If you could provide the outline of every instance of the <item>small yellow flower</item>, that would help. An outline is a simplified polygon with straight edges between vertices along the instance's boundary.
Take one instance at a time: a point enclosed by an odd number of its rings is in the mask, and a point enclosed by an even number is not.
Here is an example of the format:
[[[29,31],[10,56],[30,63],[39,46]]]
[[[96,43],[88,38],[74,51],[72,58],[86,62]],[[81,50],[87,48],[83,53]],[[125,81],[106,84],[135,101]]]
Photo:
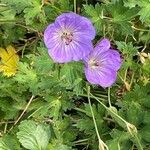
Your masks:
[[[3,72],[3,75],[9,77],[15,75],[18,67],[19,57],[16,52],[15,48],[11,46],[8,46],[6,49],[5,51],[5,49],[0,47],[0,59],[1,57],[0,66],[0,72]]]

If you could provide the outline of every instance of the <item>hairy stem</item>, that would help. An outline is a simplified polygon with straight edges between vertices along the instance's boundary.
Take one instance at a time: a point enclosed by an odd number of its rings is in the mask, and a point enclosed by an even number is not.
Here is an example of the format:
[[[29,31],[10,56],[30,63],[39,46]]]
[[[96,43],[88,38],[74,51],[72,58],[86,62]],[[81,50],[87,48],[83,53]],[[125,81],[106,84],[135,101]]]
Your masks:
[[[98,138],[99,144],[99,150],[105,150],[106,147],[106,150],[109,150],[107,146],[101,139],[99,134],[98,129],[95,118],[94,114],[91,103],[90,96],[90,88],[88,85],[87,92],[88,96],[88,100],[91,112],[94,124],[96,133]]]

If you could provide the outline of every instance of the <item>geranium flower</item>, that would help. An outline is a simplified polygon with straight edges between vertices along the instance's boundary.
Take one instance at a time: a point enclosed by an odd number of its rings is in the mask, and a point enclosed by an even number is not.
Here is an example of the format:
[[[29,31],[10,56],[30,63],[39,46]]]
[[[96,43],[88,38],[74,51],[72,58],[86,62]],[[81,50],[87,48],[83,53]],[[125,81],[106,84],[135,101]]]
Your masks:
[[[57,17],[54,23],[50,24],[46,29],[44,33],[44,40],[45,44],[48,49],[49,54],[54,61],[56,62],[63,63],[73,61],[77,61],[82,59],[89,54],[92,49],[92,40],[94,39],[95,35],[95,30],[91,22],[87,18],[80,16],[77,14],[70,12],[72,13],[64,13]]]
[[[110,48],[110,41],[107,39],[102,39],[91,52],[88,57],[85,58],[85,74],[87,79],[90,83],[99,85],[103,87],[108,87],[112,85],[115,81],[117,76],[117,72],[119,69],[121,65],[121,60],[119,52]]]

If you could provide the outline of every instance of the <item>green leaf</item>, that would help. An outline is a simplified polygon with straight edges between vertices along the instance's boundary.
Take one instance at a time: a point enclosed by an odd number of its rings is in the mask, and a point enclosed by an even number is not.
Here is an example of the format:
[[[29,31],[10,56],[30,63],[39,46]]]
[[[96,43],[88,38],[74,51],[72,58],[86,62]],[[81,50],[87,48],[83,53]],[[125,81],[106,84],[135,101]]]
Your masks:
[[[136,84],[133,90],[125,94],[123,99],[130,104],[132,100],[133,101],[137,102],[139,103],[145,107],[149,108],[150,107],[149,103],[150,105],[150,100],[149,102],[150,97],[149,94],[150,84],[145,85],[147,86],[142,86],[141,84],[141,86]]]
[[[62,143],[67,145],[72,143],[71,142],[75,140],[77,135],[77,130],[76,128],[72,126],[72,123],[69,117],[65,117],[65,118],[57,120],[56,120],[54,124],[56,125],[53,127],[53,131],[54,130],[56,137],[57,135],[57,139],[61,140],[60,139],[64,142]]]
[[[36,69],[38,73],[39,71],[39,73],[45,75],[43,74],[48,74],[53,70],[54,66],[55,65],[53,61],[48,54],[48,51],[45,47],[43,43],[40,43],[40,47],[37,47],[38,54],[37,56],[33,55],[31,57],[32,61],[33,59],[34,64],[33,64],[35,68],[35,71]]]
[[[149,14],[150,6],[150,1],[148,0],[142,0],[138,2],[138,4],[141,8],[141,9],[138,14],[140,15],[140,20],[143,22],[149,21],[150,19],[150,12]]]
[[[63,64],[65,65],[61,66],[60,75],[61,78],[64,83],[65,86],[66,84],[66,87],[70,89],[75,89],[73,90],[77,93],[76,94],[82,93],[83,91],[83,66],[80,62],[71,62],[73,63]]]
[[[132,26],[132,22],[131,22],[133,18],[137,15],[138,9],[136,8],[132,8],[130,9],[126,7],[124,7],[122,2],[120,1],[118,2],[117,2],[114,4],[107,5],[106,8],[109,14],[111,14],[112,18],[110,21],[111,21],[110,24],[112,21],[112,24],[117,31],[119,29],[123,34],[127,34],[131,35],[133,34],[133,30],[131,26]]]
[[[94,129],[94,126],[92,121],[91,118],[86,117],[85,119],[79,119],[77,123],[76,122],[76,127],[81,131],[89,131]]]
[[[11,119],[15,118],[18,113],[19,110],[16,109],[14,105],[16,105],[16,103],[10,98],[5,98],[7,97],[1,98],[0,96],[0,107],[1,111],[3,111],[5,115],[4,114],[4,119]]]
[[[108,141],[107,142],[108,145],[111,150],[125,150],[130,149],[132,145],[131,145],[129,141],[130,137],[130,134],[128,132],[120,131],[116,129],[113,129],[110,134],[113,139],[112,139]]]
[[[25,9],[27,7],[32,5],[32,0],[1,0],[2,2],[2,3],[6,4],[11,7],[15,10],[18,12],[16,13],[19,13]]]
[[[16,12],[15,13],[14,9],[10,9],[6,7],[4,11],[2,11],[2,7],[0,7],[0,23],[6,21],[10,21],[8,20],[13,21],[15,20],[15,16]]]
[[[41,11],[43,11],[41,6],[42,6],[41,2],[38,0],[34,0],[33,2],[32,0],[32,4],[31,7],[28,7],[24,9],[24,13],[25,13],[24,17],[26,22],[26,25],[30,25],[34,23],[35,22],[37,21],[33,20],[36,18],[38,20],[42,23],[45,23],[46,21],[46,19],[44,15],[44,12]]]
[[[145,139],[145,141],[150,143],[150,137],[149,139],[150,135],[150,124],[148,125],[143,128],[142,129],[140,132],[140,134],[143,139],[144,141]]]
[[[120,41],[117,41],[115,42],[118,48],[124,55],[128,55],[128,57],[132,57],[136,55],[137,55],[137,53],[138,51],[136,46],[135,48],[131,42],[129,43],[124,42]]]
[[[64,12],[67,11],[71,10],[72,7],[70,6],[72,6],[69,0],[58,0],[58,4],[60,5],[60,9],[64,11]]]
[[[51,150],[72,150],[72,148],[66,145],[61,143],[63,141],[60,141],[56,139],[54,139],[49,145],[48,149]]]
[[[127,7],[131,8],[135,7],[138,3],[138,1],[136,0],[123,0],[124,2],[124,6]]]
[[[86,16],[89,16],[91,20],[94,24],[95,27],[97,31],[98,32],[102,31],[104,23],[103,15],[104,11],[103,13],[104,9],[103,6],[98,4],[98,2],[95,6],[95,9],[93,5],[84,5],[84,9],[86,14],[88,15]]]
[[[30,87],[30,91],[35,93],[37,89],[36,90],[37,86],[36,87],[37,83],[37,80],[38,82],[37,75],[34,69],[30,67],[28,63],[24,63],[20,62],[19,65],[19,69],[18,69],[19,71],[18,72],[14,78],[18,83],[23,84],[29,85],[27,86]]]
[[[148,58],[143,65],[142,68],[142,69],[144,73],[144,74],[149,76],[150,74],[150,60]]]
[[[135,102],[130,102],[128,106],[125,107],[128,108],[126,116],[127,117],[127,121],[128,121],[133,124],[137,126],[141,124],[143,121],[143,119],[144,115],[142,111],[142,107],[140,106],[141,105]]]
[[[19,126],[19,132],[17,133],[17,137],[24,148],[25,147],[26,149],[33,150],[46,150],[49,142],[50,136],[50,131],[49,127],[41,124],[36,124],[36,122],[30,120],[26,120],[22,122],[21,123]]]
[[[150,122],[149,111],[145,111],[144,113],[144,117],[143,122],[145,124],[150,124]]]
[[[81,109],[82,108],[77,108],[78,111],[84,113],[82,114],[81,115],[81,119],[78,120],[76,124],[76,127],[79,128],[80,131],[83,131],[89,134],[93,133],[91,134],[93,134],[95,128],[94,127],[91,111],[89,104],[84,104],[83,108]],[[105,112],[98,103],[98,105],[93,104],[92,107],[93,112],[95,117],[96,123],[98,127],[99,132],[102,133],[107,129],[103,127],[106,125],[105,124],[104,119],[103,121],[104,113]]]
[[[14,136],[7,135],[2,138],[0,138],[0,150],[20,150],[20,146],[17,140]]]

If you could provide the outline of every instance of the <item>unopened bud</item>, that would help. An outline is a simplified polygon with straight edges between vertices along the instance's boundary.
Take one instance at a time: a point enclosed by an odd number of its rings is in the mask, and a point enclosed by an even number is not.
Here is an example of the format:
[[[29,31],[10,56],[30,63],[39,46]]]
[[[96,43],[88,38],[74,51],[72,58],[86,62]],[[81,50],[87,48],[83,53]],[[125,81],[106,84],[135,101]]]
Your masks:
[[[150,61],[150,53],[148,53],[148,58]]]
[[[131,86],[130,85],[126,80],[125,82],[125,86],[128,91],[130,91]]]
[[[139,53],[144,57],[149,57],[147,56],[149,55],[144,52]]]
[[[133,136],[136,134],[137,134],[137,129],[133,124],[127,123],[126,122],[127,129],[129,133]]]
[[[108,146],[100,139],[99,142],[99,150],[109,150]]]
[[[140,55],[140,59],[141,63],[145,64],[143,63],[145,63],[145,58],[144,57]]]

